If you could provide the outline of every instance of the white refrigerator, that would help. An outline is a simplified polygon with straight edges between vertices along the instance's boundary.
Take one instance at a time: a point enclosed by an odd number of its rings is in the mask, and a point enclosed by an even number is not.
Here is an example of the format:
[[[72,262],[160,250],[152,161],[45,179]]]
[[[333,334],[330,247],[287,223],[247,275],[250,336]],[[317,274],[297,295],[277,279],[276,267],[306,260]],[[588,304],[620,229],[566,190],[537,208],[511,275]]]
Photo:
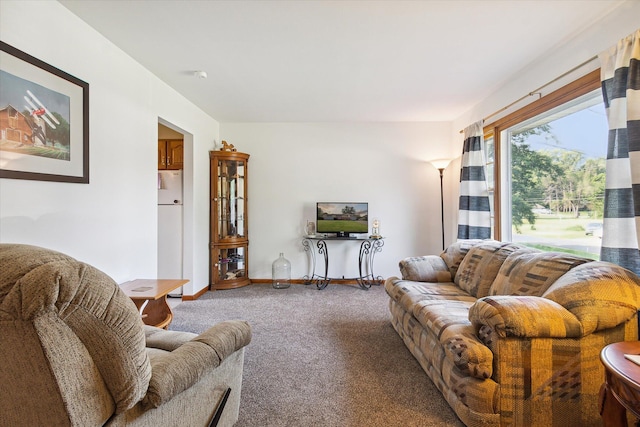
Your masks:
[[[183,177],[182,170],[163,170],[158,172],[158,279],[183,279]],[[182,295],[182,287],[168,295],[178,297]]]

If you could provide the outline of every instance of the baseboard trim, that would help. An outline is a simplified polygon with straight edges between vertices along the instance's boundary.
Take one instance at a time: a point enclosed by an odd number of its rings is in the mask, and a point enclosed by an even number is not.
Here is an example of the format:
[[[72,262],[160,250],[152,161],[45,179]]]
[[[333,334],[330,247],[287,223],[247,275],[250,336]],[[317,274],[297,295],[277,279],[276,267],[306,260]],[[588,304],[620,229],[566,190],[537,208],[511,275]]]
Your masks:
[[[203,295],[208,291],[208,287],[205,287],[194,295],[183,295],[182,297],[182,301],[191,301],[196,300]]]
[[[182,301],[191,301],[196,300],[210,290],[206,287],[194,295],[182,295]],[[357,280],[353,279],[331,279],[329,284],[359,285],[358,284]],[[272,279],[250,279],[250,284],[272,284]],[[292,279],[290,284],[305,285],[310,286],[307,280],[303,279]],[[225,289],[211,289],[211,292],[220,291]]]
[[[331,279],[329,284],[358,284],[357,280],[353,279]],[[272,283],[272,279],[251,279],[251,283],[259,284],[263,284]],[[300,284],[305,285],[309,284],[307,280],[303,279],[292,279],[291,282],[293,284]]]

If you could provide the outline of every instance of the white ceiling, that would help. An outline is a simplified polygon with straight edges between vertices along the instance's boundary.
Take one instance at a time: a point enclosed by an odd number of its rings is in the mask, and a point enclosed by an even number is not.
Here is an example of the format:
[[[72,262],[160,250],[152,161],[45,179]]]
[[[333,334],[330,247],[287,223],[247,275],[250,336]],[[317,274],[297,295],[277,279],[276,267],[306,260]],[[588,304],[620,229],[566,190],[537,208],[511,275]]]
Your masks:
[[[257,1],[61,0],[62,4],[219,122],[405,121],[450,121],[464,113],[529,64],[591,25],[601,16],[621,4],[621,0],[577,0],[362,1]],[[193,77],[196,70],[205,70],[209,77],[204,80]]]

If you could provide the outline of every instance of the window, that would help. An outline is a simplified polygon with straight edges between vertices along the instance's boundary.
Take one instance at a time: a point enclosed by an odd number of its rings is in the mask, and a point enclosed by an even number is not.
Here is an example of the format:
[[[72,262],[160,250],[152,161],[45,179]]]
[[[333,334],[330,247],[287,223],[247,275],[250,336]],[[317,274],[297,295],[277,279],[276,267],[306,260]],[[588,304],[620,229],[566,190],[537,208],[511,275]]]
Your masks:
[[[495,143],[492,132],[484,135],[484,144],[486,177],[488,186],[488,192],[491,216],[491,228],[492,238],[496,238],[494,231],[496,222],[495,219],[495,201],[494,203],[496,183],[495,174]]]
[[[487,168],[490,192],[493,196],[494,238],[523,244],[545,250],[568,252],[594,259],[599,259],[603,215],[605,163],[608,127],[600,90],[599,72],[596,71],[485,128]]]

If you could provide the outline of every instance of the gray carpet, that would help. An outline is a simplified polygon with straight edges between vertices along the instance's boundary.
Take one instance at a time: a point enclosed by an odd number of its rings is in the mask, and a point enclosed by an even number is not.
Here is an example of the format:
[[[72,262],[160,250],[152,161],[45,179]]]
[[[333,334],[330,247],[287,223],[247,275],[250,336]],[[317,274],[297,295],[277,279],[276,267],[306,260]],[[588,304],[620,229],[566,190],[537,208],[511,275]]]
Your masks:
[[[349,285],[330,285],[321,292],[312,286],[297,285],[277,290],[266,284],[255,284],[238,289],[209,292],[198,300],[179,303],[174,309],[175,318],[169,329],[200,333],[214,323],[229,319],[245,319],[252,325],[253,340],[246,350],[240,413],[238,427],[319,426],[385,426],[463,426],[391,326],[386,294],[382,286],[374,286],[368,291]]]

